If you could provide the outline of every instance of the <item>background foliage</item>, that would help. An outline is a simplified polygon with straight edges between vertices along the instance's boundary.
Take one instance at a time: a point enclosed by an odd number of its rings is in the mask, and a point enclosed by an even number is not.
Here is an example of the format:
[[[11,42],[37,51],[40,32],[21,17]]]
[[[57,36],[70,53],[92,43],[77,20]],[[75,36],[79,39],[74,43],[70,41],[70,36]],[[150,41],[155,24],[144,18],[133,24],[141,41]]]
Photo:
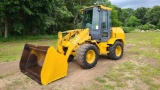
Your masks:
[[[111,17],[112,19],[112,26],[123,26],[125,30],[125,31],[129,31],[134,30],[131,28],[136,28],[145,30],[152,29],[159,29],[160,27],[160,6],[155,6],[152,8],[148,8],[142,7],[135,10],[128,8],[123,9],[114,5],[113,6],[109,0],[1,0],[0,3],[0,37],[4,37],[6,38],[12,36],[31,36],[38,35],[51,34],[55,34],[59,31],[61,31],[78,28],[80,25],[82,19],[80,9],[97,4],[101,4],[105,6],[113,8]]]

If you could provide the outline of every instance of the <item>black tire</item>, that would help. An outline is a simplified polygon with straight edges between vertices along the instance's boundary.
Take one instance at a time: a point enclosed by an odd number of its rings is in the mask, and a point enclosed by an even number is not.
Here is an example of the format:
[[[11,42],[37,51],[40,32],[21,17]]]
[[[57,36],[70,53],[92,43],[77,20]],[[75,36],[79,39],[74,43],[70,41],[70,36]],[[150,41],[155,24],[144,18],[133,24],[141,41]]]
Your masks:
[[[122,58],[123,54],[123,49],[124,51],[122,43],[120,41],[116,41],[114,44],[109,47],[109,52],[108,57],[113,60],[118,60]],[[120,51],[119,52],[117,56],[116,49],[118,48],[122,50]]]
[[[91,44],[85,44],[81,45],[77,52],[76,57],[76,59],[78,63],[82,68],[87,69],[93,68],[97,63],[99,57],[98,50],[96,46]],[[92,52],[90,53],[89,54],[89,59],[86,58],[88,58],[87,54],[89,53],[87,52]],[[91,59],[91,63],[90,61]]]
[[[69,62],[73,61],[74,57],[73,55],[70,55],[68,59],[68,63]]]

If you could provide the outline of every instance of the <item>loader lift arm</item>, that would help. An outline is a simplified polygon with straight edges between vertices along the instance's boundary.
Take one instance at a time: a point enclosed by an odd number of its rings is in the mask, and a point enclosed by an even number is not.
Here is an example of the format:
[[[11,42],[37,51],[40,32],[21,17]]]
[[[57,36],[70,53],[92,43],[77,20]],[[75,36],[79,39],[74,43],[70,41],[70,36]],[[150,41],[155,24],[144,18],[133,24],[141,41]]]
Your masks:
[[[58,52],[67,56],[68,58],[71,53],[75,48],[77,46],[83,43],[87,40],[91,40],[91,36],[89,36],[89,29],[80,30],[82,29],[79,29],[75,30],[71,30],[63,32],[59,32],[58,35],[57,50]],[[63,37],[62,37],[64,33],[67,34]],[[65,51],[64,49],[66,46],[67,50]]]

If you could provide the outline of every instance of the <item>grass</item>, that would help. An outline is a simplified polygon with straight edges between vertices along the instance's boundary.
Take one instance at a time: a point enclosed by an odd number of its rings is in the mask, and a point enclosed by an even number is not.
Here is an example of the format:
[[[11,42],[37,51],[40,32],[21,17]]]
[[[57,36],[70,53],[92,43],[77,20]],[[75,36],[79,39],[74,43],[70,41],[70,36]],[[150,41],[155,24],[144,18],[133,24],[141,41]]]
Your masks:
[[[138,33],[134,32],[136,33],[127,33],[125,43],[127,47],[128,45],[128,50],[126,50],[124,51],[126,56],[127,56],[123,62],[120,62],[118,63],[114,66],[109,69],[103,76],[96,78],[94,82],[92,83],[96,83],[98,84],[93,84],[92,87],[88,87],[89,90],[92,88],[96,88],[95,90],[98,88],[100,90],[122,90],[126,89],[137,90],[145,89],[146,90],[160,90],[160,36],[160,32],[154,32]]]
[[[11,38],[11,37],[5,40],[4,41],[1,37],[0,40],[1,40],[0,43],[0,62],[8,62],[16,60],[20,60],[23,50],[24,45],[25,43],[29,43],[37,45],[52,46],[50,45],[55,46],[56,46],[56,40],[57,40],[56,36],[50,36],[47,35],[43,36],[35,36],[27,37],[19,38],[21,37]]]
[[[103,86],[108,90],[113,90],[114,88],[114,86],[110,84],[105,85]]]
[[[9,81],[12,83],[7,83],[6,86],[6,90],[12,90],[16,88],[23,89],[27,89],[27,85],[30,81],[30,78],[28,77],[24,77],[22,78],[20,77],[14,80]],[[23,81],[23,82],[22,83],[22,81]]]
[[[4,77],[0,75],[0,79]]]
[[[11,36],[7,38],[4,38],[0,37],[0,42],[17,42],[30,40],[34,40],[47,39],[57,39],[57,35],[45,35],[39,36],[41,35],[37,36],[39,35],[35,36]]]
[[[105,79],[98,77],[96,78],[95,79],[95,80],[101,83],[105,83],[106,82]]]
[[[127,89],[136,90],[160,90],[160,36],[160,32],[151,32],[139,33],[136,32],[132,33],[128,33],[126,34],[125,47],[126,47],[124,52],[125,54],[124,60],[120,62],[117,62],[117,64],[113,66],[108,68],[108,72],[107,70],[103,75],[95,78],[91,85],[83,88],[85,90],[129,90]],[[55,46],[56,44],[56,40],[57,38],[53,36],[40,36],[42,37],[36,36],[38,37],[27,37],[20,39],[22,38],[14,38],[11,40],[4,40],[0,39],[0,62],[7,62],[15,60],[20,60],[23,49],[25,43],[29,43],[39,45],[46,45],[50,46],[51,45]],[[1,79],[4,76],[0,76]],[[18,84],[20,83],[16,82],[14,82]]]

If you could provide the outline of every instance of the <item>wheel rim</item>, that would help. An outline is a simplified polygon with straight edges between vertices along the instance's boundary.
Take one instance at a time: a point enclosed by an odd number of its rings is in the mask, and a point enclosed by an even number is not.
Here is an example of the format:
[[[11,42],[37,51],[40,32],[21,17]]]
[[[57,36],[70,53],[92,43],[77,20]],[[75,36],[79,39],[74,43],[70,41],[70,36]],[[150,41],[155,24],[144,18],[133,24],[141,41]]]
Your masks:
[[[119,46],[117,46],[115,52],[116,50],[116,56],[120,56],[122,52],[122,48]]]
[[[86,61],[90,64],[94,62],[96,55],[94,51],[93,50],[89,50],[86,55]]]

